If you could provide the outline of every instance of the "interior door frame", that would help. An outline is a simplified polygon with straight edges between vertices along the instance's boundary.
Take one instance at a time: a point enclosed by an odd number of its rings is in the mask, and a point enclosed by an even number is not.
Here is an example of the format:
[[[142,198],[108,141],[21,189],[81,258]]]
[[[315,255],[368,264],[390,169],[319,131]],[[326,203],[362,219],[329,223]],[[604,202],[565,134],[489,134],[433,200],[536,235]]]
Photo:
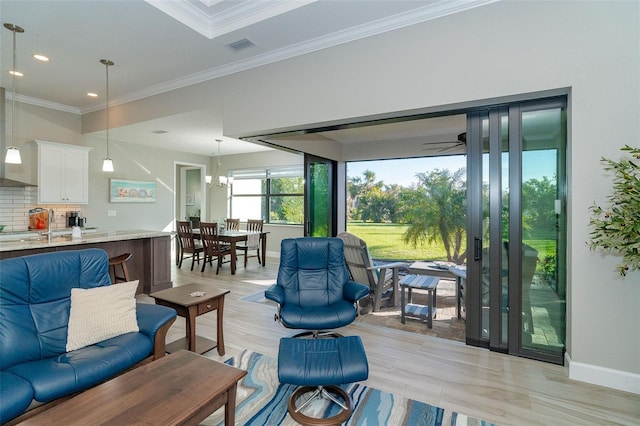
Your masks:
[[[206,173],[206,166],[205,164],[174,161],[174,179],[173,186],[174,190],[173,207],[173,223],[171,227],[175,232],[175,222],[178,217],[178,212],[186,212],[186,202],[185,198],[186,190],[186,182],[184,178],[184,174],[187,169],[200,169],[201,192],[202,196],[201,207],[201,217],[206,219],[208,202],[210,202],[205,179]]]

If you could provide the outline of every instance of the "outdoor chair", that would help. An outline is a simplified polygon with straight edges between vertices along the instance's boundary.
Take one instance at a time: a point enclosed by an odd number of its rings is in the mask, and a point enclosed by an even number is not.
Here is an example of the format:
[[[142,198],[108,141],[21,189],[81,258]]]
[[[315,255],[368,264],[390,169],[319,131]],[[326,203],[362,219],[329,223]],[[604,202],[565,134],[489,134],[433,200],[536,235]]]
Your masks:
[[[214,258],[217,260],[216,275],[219,273],[219,270],[223,262],[224,256],[232,254],[229,246],[220,244],[218,232],[218,223],[212,223],[200,222],[200,236],[203,246],[204,259],[201,271],[203,273],[207,263],[207,260],[211,265]]]
[[[524,243],[522,245],[522,278],[521,296],[522,304],[521,308],[523,317],[522,321],[523,329],[529,337],[533,332],[533,321],[530,300],[530,288],[533,283],[533,278],[536,270],[538,259],[538,253],[536,249]],[[509,242],[504,240],[501,245],[502,267],[503,269],[501,273],[502,279],[502,311],[506,312],[509,306],[508,293],[509,280],[508,282]],[[483,306],[489,306],[489,247],[483,249],[482,266],[482,275],[483,273],[482,286],[483,291],[482,298]]]
[[[403,262],[397,262],[375,265],[369,253],[366,242],[358,237],[347,232],[339,233],[337,237],[343,240],[344,244],[344,253],[347,266],[354,281],[366,284],[370,287],[371,295],[373,302],[373,312],[379,311],[383,303],[389,306],[394,306],[398,304],[399,286],[399,272],[400,268],[406,268],[407,264]]]
[[[261,235],[257,234],[250,234],[247,236],[247,240],[245,244],[240,244],[236,246],[236,250],[243,252],[244,260],[244,267],[247,268],[247,261],[249,257],[257,257],[259,264],[261,264],[260,251]],[[256,232],[263,232],[263,219],[248,219],[247,224],[247,231]],[[254,249],[257,254],[249,256],[249,250],[254,251]]]
[[[288,328],[306,330],[293,337],[341,336],[330,330],[348,325],[355,320],[357,314],[356,303],[369,293],[369,288],[350,279],[343,252],[343,241],[337,238],[323,237],[284,238],[281,243],[281,258],[276,283],[265,290],[265,298],[277,302],[277,310],[275,318]]]
[[[180,246],[180,260],[179,258],[178,268],[181,268],[184,258],[192,258],[191,270],[193,270],[194,264],[195,261],[200,262],[200,254],[204,250],[201,244],[194,239],[193,230],[190,221],[176,221],[176,226],[179,244]],[[185,256],[185,254],[190,254],[190,256]]]

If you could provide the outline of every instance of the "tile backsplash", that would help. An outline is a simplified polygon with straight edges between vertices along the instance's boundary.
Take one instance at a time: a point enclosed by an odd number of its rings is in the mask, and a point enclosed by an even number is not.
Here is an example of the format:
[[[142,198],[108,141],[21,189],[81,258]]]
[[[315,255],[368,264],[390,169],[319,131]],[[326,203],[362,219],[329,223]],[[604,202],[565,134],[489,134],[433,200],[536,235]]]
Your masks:
[[[77,205],[63,205],[57,204],[53,205],[41,204],[37,204],[37,187],[2,187],[0,190],[0,225],[5,225],[4,232],[27,231],[29,224],[29,210],[38,207],[49,209],[54,208],[55,219],[52,225],[52,229],[59,229],[67,227],[65,216],[67,211],[76,210],[80,210]]]

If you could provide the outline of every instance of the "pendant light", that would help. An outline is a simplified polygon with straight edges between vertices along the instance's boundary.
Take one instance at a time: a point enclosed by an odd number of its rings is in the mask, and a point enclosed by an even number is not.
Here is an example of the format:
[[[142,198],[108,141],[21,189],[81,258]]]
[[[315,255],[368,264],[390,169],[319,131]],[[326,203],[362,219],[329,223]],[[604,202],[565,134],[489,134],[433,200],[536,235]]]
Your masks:
[[[16,25],[5,23],[3,26],[13,32],[13,66],[11,71],[12,79],[12,133],[11,146],[7,147],[5,159],[5,163],[10,164],[22,164],[21,157],[19,149],[15,145],[16,122],[15,105],[15,100],[16,96],[15,91],[15,79],[16,75],[23,75],[18,73],[16,65],[16,33],[24,33],[24,29]]]
[[[108,72],[109,67],[114,65],[113,61],[106,59],[101,59],[99,62],[105,65],[106,73],[106,90],[105,95],[106,99],[105,104],[105,117],[106,139],[106,147],[107,157],[103,160],[102,171],[105,172],[114,172],[113,162],[109,155],[109,70]]]
[[[223,188],[233,183],[233,178],[222,175],[221,174],[220,148],[221,141],[223,140],[219,139],[215,139],[218,144],[217,160],[216,175],[215,180],[210,176],[205,176],[206,183],[210,186],[214,185],[214,184],[218,187]]]

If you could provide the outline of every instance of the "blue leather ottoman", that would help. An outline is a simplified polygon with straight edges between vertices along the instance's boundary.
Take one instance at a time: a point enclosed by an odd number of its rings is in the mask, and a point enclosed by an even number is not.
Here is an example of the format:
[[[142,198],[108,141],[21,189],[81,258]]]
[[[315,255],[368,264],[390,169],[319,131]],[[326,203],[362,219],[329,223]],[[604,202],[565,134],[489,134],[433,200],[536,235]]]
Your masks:
[[[351,383],[368,379],[368,364],[363,344],[359,336],[350,336],[337,338],[321,339],[281,338],[278,357],[278,377],[280,382],[301,386],[291,396],[288,403],[288,410],[293,419],[302,425],[339,425],[346,421],[352,413],[353,405],[350,396],[338,385]],[[342,407],[342,411],[334,417],[320,419],[307,416],[300,411],[316,397],[323,397],[329,399]],[[298,398],[313,390],[312,395],[299,406],[295,406]],[[341,401],[333,395],[337,395],[343,400]]]

